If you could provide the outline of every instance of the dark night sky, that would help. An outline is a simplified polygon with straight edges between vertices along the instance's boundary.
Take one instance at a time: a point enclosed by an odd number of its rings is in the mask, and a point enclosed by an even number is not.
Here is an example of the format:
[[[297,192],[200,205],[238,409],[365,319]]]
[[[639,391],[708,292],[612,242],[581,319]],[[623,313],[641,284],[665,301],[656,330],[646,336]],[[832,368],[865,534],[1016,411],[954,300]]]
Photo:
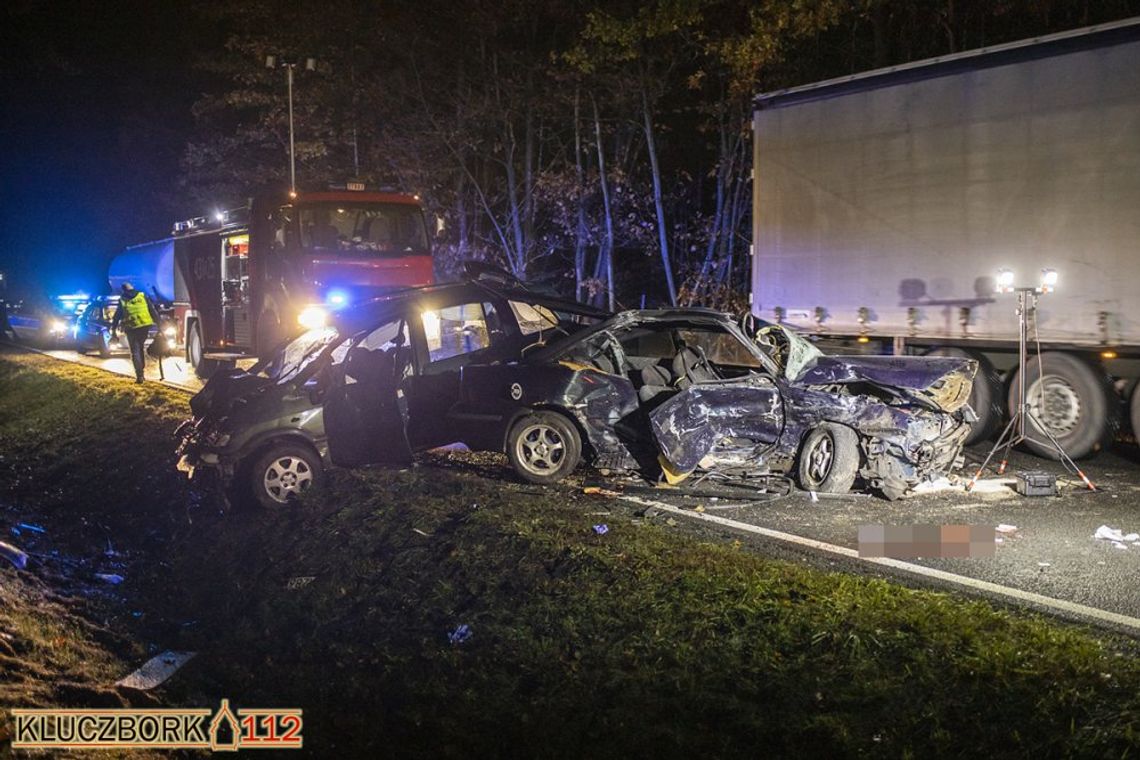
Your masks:
[[[0,268],[17,291],[102,290],[107,259],[123,246],[165,234],[177,195],[178,160],[192,125],[190,107],[197,94],[193,67],[194,53],[210,36],[196,27],[185,3],[125,1],[76,2],[9,0],[0,11],[0,39],[5,55],[0,75]]]

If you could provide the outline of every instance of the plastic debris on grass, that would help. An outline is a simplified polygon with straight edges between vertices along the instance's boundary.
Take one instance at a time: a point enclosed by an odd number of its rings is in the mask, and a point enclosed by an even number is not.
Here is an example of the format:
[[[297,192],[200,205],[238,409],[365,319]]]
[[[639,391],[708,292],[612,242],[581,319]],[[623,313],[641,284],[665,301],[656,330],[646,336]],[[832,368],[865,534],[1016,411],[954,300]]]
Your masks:
[[[298,590],[307,586],[315,580],[315,576],[297,576],[289,579],[286,584],[285,588],[291,591]]]
[[[1000,533],[1007,534],[1012,534],[1018,530],[1017,526],[1012,525],[1008,524],[999,524],[995,529],[995,531]]]
[[[112,585],[119,585],[125,580],[123,576],[117,574],[101,573],[97,573],[93,576],[99,580]]]
[[[154,688],[167,680],[190,660],[196,656],[195,652],[167,651],[153,657],[132,673],[116,682],[116,686],[144,691]]]
[[[0,542],[0,556],[2,556],[18,569],[21,570],[25,569],[27,565],[28,555],[16,547],[4,542]]]
[[[608,533],[609,529],[607,524],[597,524],[593,526],[594,532],[598,535],[603,535]]]
[[[458,645],[466,642],[472,638],[473,633],[469,625],[465,624],[460,624],[448,634],[448,640],[453,645]]]

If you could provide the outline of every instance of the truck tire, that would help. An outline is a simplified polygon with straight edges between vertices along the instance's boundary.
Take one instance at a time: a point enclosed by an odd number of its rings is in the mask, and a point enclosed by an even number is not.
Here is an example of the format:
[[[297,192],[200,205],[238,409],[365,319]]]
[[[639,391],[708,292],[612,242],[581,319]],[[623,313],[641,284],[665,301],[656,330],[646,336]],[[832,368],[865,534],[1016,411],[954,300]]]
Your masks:
[[[1030,410],[1057,440],[1068,456],[1078,458],[1090,455],[1109,442],[1119,424],[1119,405],[1107,376],[1079,357],[1063,352],[1045,352],[1040,355],[1040,366],[1037,357],[1029,357],[1026,369],[1026,392]],[[1060,458],[1048,438],[1034,421],[1026,420],[1027,448],[1038,455],[1053,459]],[[1018,380],[1015,372],[1009,391],[1008,401],[1011,415],[1016,412],[1018,401]]]
[[[978,369],[974,379],[968,402],[978,418],[965,442],[968,445],[989,439],[997,432],[1004,418],[1003,395],[1004,388],[1000,375],[986,356],[978,351],[947,346],[933,348],[924,355],[931,356],[961,357],[973,359],[978,362]]]
[[[190,325],[187,341],[187,360],[191,365],[199,378],[206,380],[216,372],[219,366],[219,361],[204,358],[204,343],[198,321],[193,321]]]
[[[1133,437],[1140,443],[1140,384],[1138,384],[1132,394],[1130,406],[1130,418]]]
[[[851,428],[835,423],[823,423],[811,430],[805,437],[800,450],[797,466],[797,479],[801,488],[808,491],[841,494],[849,492],[859,469],[860,458],[858,436]]]
[[[517,474],[525,481],[538,484],[548,484],[558,482],[573,472],[581,458],[581,439],[575,425],[563,415],[549,411],[536,411],[519,419],[512,427],[507,436],[506,445],[508,457]]]

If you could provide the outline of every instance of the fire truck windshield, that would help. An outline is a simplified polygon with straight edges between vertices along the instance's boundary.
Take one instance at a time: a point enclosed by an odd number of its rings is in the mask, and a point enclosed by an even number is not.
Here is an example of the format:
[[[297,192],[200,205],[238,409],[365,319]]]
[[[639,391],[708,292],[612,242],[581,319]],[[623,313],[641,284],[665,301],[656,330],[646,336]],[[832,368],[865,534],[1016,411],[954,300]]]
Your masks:
[[[415,205],[392,203],[321,203],[302,206],[299,210],[300,235],[303,247],[314,252],[331,253],[339,255],[359,255],[392,257],[412,255],[428,255],[429,250],[424,220],[420,209]]]

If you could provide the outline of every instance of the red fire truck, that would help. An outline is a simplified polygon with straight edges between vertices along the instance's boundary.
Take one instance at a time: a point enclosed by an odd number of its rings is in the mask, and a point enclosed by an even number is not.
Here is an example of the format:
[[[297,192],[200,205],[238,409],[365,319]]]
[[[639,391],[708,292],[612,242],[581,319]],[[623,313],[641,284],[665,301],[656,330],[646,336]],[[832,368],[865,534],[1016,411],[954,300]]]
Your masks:
[[[433,282],[433,269],[428,230],[418,196],[368,189],[363,184],[349,183],[320,191],[268,193],[254,198],[246,207],[176,223],[170,237],[128,248],[112,260],[108,276],[113,289],[127,281],[172,308],[179,343],[200,376],[209,376],[220,364],[268,352],[281,341],[302,330],[321,326],[332,310],[391,291]]]

